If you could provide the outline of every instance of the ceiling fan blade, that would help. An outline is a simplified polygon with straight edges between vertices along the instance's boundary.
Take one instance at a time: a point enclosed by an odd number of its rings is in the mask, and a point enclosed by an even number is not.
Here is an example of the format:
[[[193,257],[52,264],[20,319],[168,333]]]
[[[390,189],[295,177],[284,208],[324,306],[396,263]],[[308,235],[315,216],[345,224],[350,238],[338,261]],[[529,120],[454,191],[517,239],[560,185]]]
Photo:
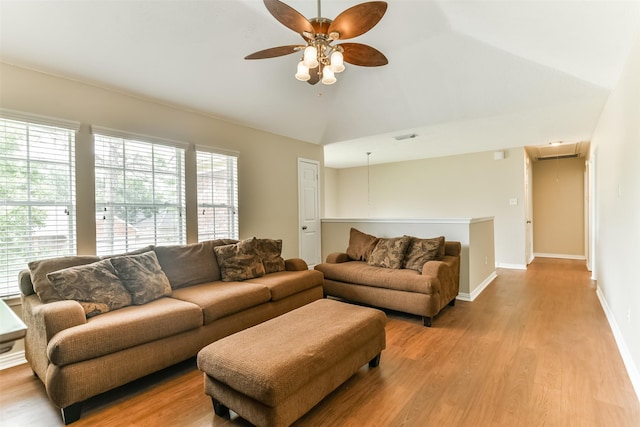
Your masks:
[[[284,3],[277,0],[264,0],[264,4],[268,10],[277,20],[288,28],[300,34],[306,33],[315,34],[312,24],[304,16],[294,9]]]
[[[275,47],[259,51],[246,56],[244,59],[248,60],[255,59],[262,59],[282,56],[294,53],[300,50],[301,45],[289,45],[287,46],[283,46]]]
[[[307,82],[308,83],[312,85],[314,85],[318,83],[320,79],[319,74],[319,67],[315,67],[315,68],[309,70],[309,73],[311,77]]]
[[[342,40],[356,37],[368,31],[378,23],[385,13],[387,9],[387,3],[383,1],[375,1],[360,4],[352,7],[344,11],[335,18],[329,27],[327,35],[333,32],[338,32],[340,40]]]
[[[338,45],[343,48],[343,58],[345,62],[355,65],[371,67],[387,65],[388,61],[384,54],[374,48],[367,45],[356,43],[343,43]]]

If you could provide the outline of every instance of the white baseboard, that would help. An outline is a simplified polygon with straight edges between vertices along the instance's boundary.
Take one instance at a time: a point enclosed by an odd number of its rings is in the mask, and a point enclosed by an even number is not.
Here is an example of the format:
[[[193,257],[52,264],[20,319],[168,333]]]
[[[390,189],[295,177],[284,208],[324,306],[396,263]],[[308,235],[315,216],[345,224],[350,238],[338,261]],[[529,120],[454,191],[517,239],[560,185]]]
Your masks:
[[[610,308],[604,296],[601,292],[599,287],[597,287],[597,295],[609,323],[628,374],[638,399],[640,402],[640,373],[637,366],[635,364],[627,345]]]
[[[475,288],[471,293],[459,293],[456,299],[471,302],[475,300],[484,290],[497,276],[496,272],[494,270],[487,278],[480,283],[480,285]]]
[[[10,368],[22,364],[27,363],[24,350],[20,351],[12,352],[0,355],[0,370]]]
[[[571,259],[574,260],[586,260],[586,257],[583,255],[562,254],[540,253],[534,253],[534,257],[549,258]]]
[[[527,269],[527,265],[523,264],[519,264],[501,263],[497,263],[496,266],[498,268],[510,269],[525,270]]]

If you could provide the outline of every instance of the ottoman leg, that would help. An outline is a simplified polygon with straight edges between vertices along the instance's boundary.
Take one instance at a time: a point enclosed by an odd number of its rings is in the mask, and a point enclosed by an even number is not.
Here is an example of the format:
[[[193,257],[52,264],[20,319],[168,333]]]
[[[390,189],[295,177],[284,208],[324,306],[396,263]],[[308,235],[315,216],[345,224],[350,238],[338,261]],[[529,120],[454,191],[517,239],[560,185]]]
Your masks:
[[[212,397],[212,401],[214,409],[215,414],[221,417],[229,419],[230,415],[229,408],[223,404]]]
[[[378,353],[369,363],[369,367],[373,368],[378,367],[380,363],[381,353]]]

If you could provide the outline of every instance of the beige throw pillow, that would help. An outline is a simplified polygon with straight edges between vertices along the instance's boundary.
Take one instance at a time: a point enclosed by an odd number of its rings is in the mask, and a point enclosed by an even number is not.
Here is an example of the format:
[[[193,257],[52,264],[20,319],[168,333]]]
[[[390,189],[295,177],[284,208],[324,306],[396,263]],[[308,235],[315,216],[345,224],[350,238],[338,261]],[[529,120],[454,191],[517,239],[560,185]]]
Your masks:
[[[114,267],[119,278],[132,297],[132,303],[135,305],[141,305],[164,296],[170,295],[172,290],[169,280],[159,265],[155,252],[151,251],[142,254],[116,257],[110,258],[111,263]]]
[[[440,248],[444,248],[445,236],[439,236],[441,237],[422,239],[412,237],[407,250],[404,260],[404,268],[422,272],[423,265],[428,261],[439,259]]]
[[[47,274],[56,271],[75,266],[88,264],[96,262],[101,259],[96,256],[66,256],[29,262],[28,265],[34,290],[42,302],[46,303],[63,300],[63,299],[52,285],[50,281],[47,277]]]
[[[358,261],[367,261],[379,240],[376,236],[370,235],[362,232],[352,227],[350,230],[349,244],[346,252],[350,259]]]
[[[221,271],[222,281],[228,282],[231,281],[239,281],[264,276],[265,272],[264,266],[258,252],[256,238],[241,241],[235,244],[219,246],[214,247],[214,251]]]
[[[398,269],[402,268],[404,257],[410,241],[410,236],[402,236],[404,237],[392,238],[380,238],[367,262],[370,265],[387,268]]]
[[[118,277],[109,259],[89,264],[67,268],[47,274],[48,279],[61,297],[68,300],[77,300],[82,306],[85,311],[87,318],[130,305],[132,301],[131,296]]]

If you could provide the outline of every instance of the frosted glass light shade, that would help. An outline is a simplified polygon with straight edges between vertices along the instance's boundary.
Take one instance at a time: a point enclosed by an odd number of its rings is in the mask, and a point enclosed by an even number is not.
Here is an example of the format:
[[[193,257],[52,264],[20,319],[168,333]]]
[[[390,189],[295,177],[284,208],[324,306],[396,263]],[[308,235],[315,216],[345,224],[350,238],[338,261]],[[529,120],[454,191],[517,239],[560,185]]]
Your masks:
[[[330,66],[325,66],[322,72],[323,73],[322,82],[323,84],[328,85],[332,84],[336,82],[336,78],[333,71]]]
[[[319,64],[317,58],[317,49],[313,46],[307,46],[304,51],[303,60],[304,63],[307,68],[310,69],[317,67]]]
[[[343,55],[340,51],[336,51],[331,54],[330,61],[331,65],[331,69],[334,73],[338,73],[343,72],[345,68],[343,59]]]
[[[305,65],[303,61],[300,61],[297,66],[297,71],[295,75],[296,79],[300,80],[301,81],[307,81],[310,79],[309,68]]]

